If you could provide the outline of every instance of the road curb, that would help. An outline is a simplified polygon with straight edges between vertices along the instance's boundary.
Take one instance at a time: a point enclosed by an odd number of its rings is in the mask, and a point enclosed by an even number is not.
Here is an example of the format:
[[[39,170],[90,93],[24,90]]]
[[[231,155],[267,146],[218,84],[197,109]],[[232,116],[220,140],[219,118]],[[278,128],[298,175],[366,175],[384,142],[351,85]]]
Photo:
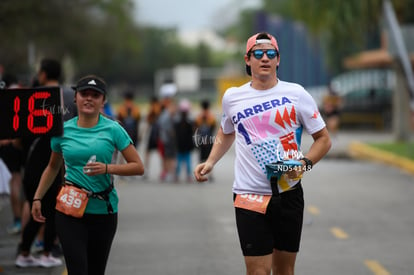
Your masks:
[[[404,171],[408,172],[409,174],[414,175],[414,161],[407,158],[403,157],[397,155],[368,145],[357,141],[354,141],[349,144],[348,150],[349,148],[349,155],[354,158],[361,159],[365,159],[369,160],[376,161],[394,166],[399,168]]]

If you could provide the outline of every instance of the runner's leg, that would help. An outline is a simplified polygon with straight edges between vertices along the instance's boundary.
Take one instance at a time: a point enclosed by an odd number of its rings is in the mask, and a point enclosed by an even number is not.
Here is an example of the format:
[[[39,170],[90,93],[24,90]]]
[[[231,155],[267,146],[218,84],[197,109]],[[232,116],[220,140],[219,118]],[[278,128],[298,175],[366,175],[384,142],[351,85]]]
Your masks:
[[[297,253],[292,252],[280,251],[276,249],[275,248],[272,257],[273,258],[272,265],[272,274],[277,275],[292,275],[294,274],[294,270]]]
[[[249,275],[270,275],[272,264],[272,254],[268,254],[270,255],[260,256],[246,256],[244,257],[246,266],[246,274]]]

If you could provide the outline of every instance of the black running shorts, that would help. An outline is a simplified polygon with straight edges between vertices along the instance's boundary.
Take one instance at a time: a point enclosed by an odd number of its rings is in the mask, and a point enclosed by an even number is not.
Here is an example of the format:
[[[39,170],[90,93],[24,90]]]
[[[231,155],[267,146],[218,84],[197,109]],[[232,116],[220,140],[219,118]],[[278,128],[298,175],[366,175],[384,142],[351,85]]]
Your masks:
[[[274,249],[290,252],[298,252],[299,250],[303,221],[304,202],[303,195],[303,191],[300,181],[292,190],[281,193],[279,196],[273,196],[267,208],[266,214],[263,214],[240,208],[235,208],[236,217],[236,221],[241,248],[244,256],[264,256],[272,253]]]
[[[21,170],[24,164],[24,159],[23,150],[15,147],[14,145],[10,144],[8,144],[0,147],[0,159],[1,157],[11,173],[17,172],[21,172]]]

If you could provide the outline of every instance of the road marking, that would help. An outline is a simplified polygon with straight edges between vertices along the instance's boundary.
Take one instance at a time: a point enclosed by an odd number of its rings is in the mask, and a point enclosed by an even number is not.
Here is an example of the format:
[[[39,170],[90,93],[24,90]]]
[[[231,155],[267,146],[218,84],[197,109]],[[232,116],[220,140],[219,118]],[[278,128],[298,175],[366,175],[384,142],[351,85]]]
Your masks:
[[[320,213],[320,212],[319,208],[315,207],[317,206],[311,205],[307,207],[307,211],[312,214],[315,215],[319,215]]]
[[[349,237],[347,233],[340,228],[338,227],[332,227],[331,230],[331,232],[336,238],[341,239],[347,239]]]
[[[372,274],[379,275],[391,275],[380,263],[374,260],[365,260],[364,262],[367,267],[374,273]]]

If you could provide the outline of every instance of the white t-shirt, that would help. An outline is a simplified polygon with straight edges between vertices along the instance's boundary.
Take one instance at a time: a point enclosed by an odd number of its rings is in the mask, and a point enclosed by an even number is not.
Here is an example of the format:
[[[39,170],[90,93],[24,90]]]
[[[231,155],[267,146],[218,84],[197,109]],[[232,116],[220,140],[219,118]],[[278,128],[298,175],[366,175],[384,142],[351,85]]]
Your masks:
[[[223,114],[221,124],[224,133],[229,134],[235,131],[236,141],[235,179],[233,185],[233,192],[237,194],[250,193],[264,195],[272,194],[270,183],[267,178],[265,164],[288,158],[293,159],[300,159],[304,155],[300,150],[301,138],[303,129],[309,134],[313,134],[324,128],[325,124],[318,110],[317,105],[309,93],[300,85],[279,80],[277,85],[267,90],[257,90],[251,87],[250,82],[238,87],[229,88],[225,93],[222,100]],[[283,176],[279,181],[279,192],[285,191],[297,184],[300,180],[291,180]]]

